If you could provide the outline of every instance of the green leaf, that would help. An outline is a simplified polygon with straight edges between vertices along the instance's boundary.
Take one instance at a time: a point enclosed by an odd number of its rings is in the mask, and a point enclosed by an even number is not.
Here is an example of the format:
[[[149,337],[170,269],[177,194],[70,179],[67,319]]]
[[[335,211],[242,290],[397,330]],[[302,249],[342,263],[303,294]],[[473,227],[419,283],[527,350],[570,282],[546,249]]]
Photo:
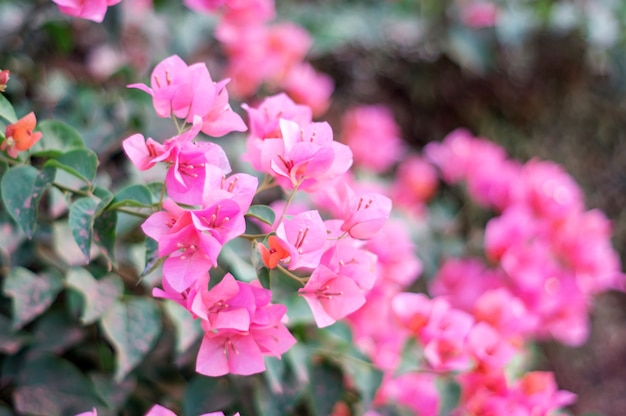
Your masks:
[[[270,289],[270,271],[271,270],[266,267],[259,267],[261,268],[257,268],[256,273],[257,271],[257,277],[263,288]]]
[[[326,361],[320,361],[314,360],[311,365],[309,391],[309,404],[314,415],[319,416],[326,416],[331,414],[335,405],[343,395],[344,388],[343,383],[343,375],[339,368]]]
[[[235,400],[235,395],[230,381],[226,378],[212,378],[197,375],[188,383],[184,395],[183,402],[184,416],[196,416],[204,413],[211,412],[222,411],[229,407]]]
[[[341,365],[345,373],[349,375],[352,381],[359,391],[360,396],[359,405],[362,408],[360,413],[364,413],[370,406],[382,382],[383,376],[382,371],[375,367],[367,357],[354,348],[349,352],[349,358],[345,358],[341,360]]]
[[[117,363],[115,378],[118,381],[122,380],[133,368],[140,363],[156,342],[161,330],[161,319],[158,307],[152,299],[141,297],[130,297],[125,302],[117,301],[106,313],[100,321],[104,332],[116,351]]]
[[[461,388],[457,382],[449,378],[440,377],[436,381],[436,386],[438,390],[440,398],[440,403],[438,415],[441,416],[446,416],[451,414],[454,409],[458,406],[461,394]]]
[[[10,168],[3,175],[0,184],[2,199],[7,210],[13,218],[20,226],[28,237],[32,239],[36,226],[38,212],[39,202],[45,190],[51,186],[55,176],[55,169],[50,167],[45,167],[40,171],[31,166],[22,165]]]
[[[119,277],[114,274],[110,274],[98,280],[95,279],[86,269],[77,267],[69,270],[66,276],[66,284],[82,294],[84,301],[84,307],[80,319],[83,324],[89,324],[94,322],[100,318],[115,302],[123,294],[123,283]]]
[[[258,413],[264,415],[290,415],[295,414],[296,407],[300,398],[305,391],[305,387],[307,383],[297,379],[285,361],[274,357],[266,357],[265,362],[267,370],[263,374],[265,377],[265,383],[255,386],[254,394],[255,404],[258,409]]]
[[[139,207],[150,207],[152,204],[152,194],[149,188],[144,185],[136,184],[135,185],[131,185],[119,191],[115,196],[112,203],[109,207],[109,209],[113,209],[124,206]]]
[[[96,244],[101,250],[107,261],[108,269],[110,272],[115,262],[115,252],[116,228],[118,216],[116,211],[106,210],[94,219],[93,234],[93,239]]]
[[[13,397],[16,409],[21,414],[53,416],[71,415],[105,405],[98,396],[91,381],[69,362],[54,356],[44,355],[26,362],[19,375]]]
[[[91,149],[78,149],[64,153],[53,159],[47,161],[44,166],[52,166],[61,169],[74,176],[90,184],[92,183],[96,176],[98,164],[98,157]]]
[[[42,133],[42,139],[35,144],[31,149],[32,154],[36,156],[49,157],[58,157],[66,152],[79,149],[84,149],[85,145],[83,139],[78,131],[65,123],[58,120],[44,120],[38,124],[37,130]]]
[[[91,247],[93,236],[93,230],[96,211],[98,203],[94,198],[84,197],[78,199],[71,204],[69,211],[69,225],[75,241],[88,262],[89,263]]]
[[[0,353],[5,354],[12,355],[18,352],[25,343],[27,342],[28,338],[24,333],[16,333],[12,327],[10,319],[0,314]]]
[[[114,410],[111,414],[117,414],[122,413],[121,410],[129,410],[123,408],[129,396],[135,389],[137,382],[131,378],[116,383],[109,375],[93,373],[88,376],[95,386],[96,390],[103,399],[107,402],[108,408]]]
[[[13,299],[13,328],[18,329],[38,316],[46,310],[52,303],[63,286],[62,277],[57,274],[52,272],[39,276],[24,268],[17,267],[12,269],[4,281],[3,292]]]
[[[60,309],[52,309],[41,316],[35,323],[32,332],[34,339],[28,353],[40,353],[44,351],[50,353],[61,354],[69,348],[74,346],[82,341],[86,334],[73,318],[67,311]]]
[[[269,225],[273,225],[276,217],[274,210],[270,207],[265,205],[251,205],[248,211],[245,215],[251,217],[253,217]]]
[[[4,95],[0,93],[0,116],[6,120],[10,123],[15,123],[18,119],[14,109],[12,105]]]
[[[190,312],[174,301],[166,300],[163,303],[165,312],[168,317],[174,326],[176,335],[176,352],[179,356],[183,354],[200,338],[203,333],[203,330],[198,319],[192,319]]]

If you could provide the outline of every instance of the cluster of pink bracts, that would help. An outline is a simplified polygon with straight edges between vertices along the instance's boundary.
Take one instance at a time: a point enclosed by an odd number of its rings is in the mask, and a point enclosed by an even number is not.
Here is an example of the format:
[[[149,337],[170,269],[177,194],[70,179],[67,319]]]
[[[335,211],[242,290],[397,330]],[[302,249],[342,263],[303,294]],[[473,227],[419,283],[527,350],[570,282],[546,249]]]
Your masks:
[[[209,290],[209,270],[217,264],[217,258],[224,244],[244,233],[246,214],[257,191],[258,178],[244,173],[230,174],[230,165],[223,150],[216,144],[196,140],[200,130],[214,136],[246,129],[243,120],[229,108],[224,82],[214,83],[203,64],[186,65],[175,55],[158,64],[151,75],[151,89],[143,85],[130,85],[152,94],[155,111],[162,117],[175,116],[188,123],[181,133],[161,143],[138,134],[129,137],[122,143],[127,155],[141,171],[163,162],[168,166],[165,182],[168,197],[163,203],[163,210],[152,214],[142,225],[144,233],[158,242],[158,254],[164,258],[162,289],[154,289],[155,296],[174,300],[189,310],[193,317],[201,319],[205,333],[197,360],[197,371],[213,377],[229,373],[246,375],[265,371],[264,355],[280,357],[296,341],[284,325],[285,305],[271,304],[271,292],[257,284],[237,281],[229,273]],[[327,326],[362,306],[365,301],[365,293],[373,286],[376,257],[362,246],[382,228],[391,210],[391,200],[377,193],[356,194],[348,185],[334,186],[333,181],[348,171],[352,163],[352,153],[347,146],[334,141],[331,127],[326,122],[312,122],[310,108],[296,104],[283,94],[265,99],[257,108],[247,107],[250,127],[246,159],[275,184],[290,192],[336,188],[336,218],[324,221],[317,209],[294,210],[290,198],[269,233],[269,246],[257,245],[267,266],[296,272],[303,277],[300,293],[310,305],[318,326]]]

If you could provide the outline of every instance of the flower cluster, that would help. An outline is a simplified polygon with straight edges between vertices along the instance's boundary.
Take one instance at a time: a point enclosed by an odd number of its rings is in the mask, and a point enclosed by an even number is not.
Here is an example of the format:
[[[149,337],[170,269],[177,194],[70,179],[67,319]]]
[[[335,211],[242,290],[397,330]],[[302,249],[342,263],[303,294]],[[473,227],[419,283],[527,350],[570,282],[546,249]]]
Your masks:
[[[311,36],[302,28],[292,23],[270,23],[276,14],[273,0],[254,0],[245,2],[234,0],[215,1],[211,0],[185,0],[184,3],[191,9],[206,13],[222,13],[216,32],[217,39],[221,42],[228,59],[227,76],[232,79],[232,92],[240,97],[251,96],[262,84],[275,91],[279,90],[286,91],[293,100],[308,105],[316,115],[322,114],[329,105],[329,99],[333,89],[333,83],[330,77],[319,73],[308,63],[303,61],[312,44]]]
[[[251,239],[267,269],[279,269],[302,284],[299,294],[310,304],[315,322],[321,327],[329,325],[355,311],[365,303],[365,293],[371,289],[376,279],[376,256],[365,247],[365,240],[371,239],[383,227],[391,209],[391,202],[387,197],[371,192],[358,194],[347,185],[339,183],[352,164],[352,153],[348,147],[333,140],[333,132],[327,122],[312,122],[312,109],[296,104],[284,94],[269,97],[256,107],[246,106],[250,127],[245,158],[266,177],[259,188],[257,177],[243,173],[232,174],[228,159],[220,146],[211,142],[195,140],[201,131],[213,137],[247,129],[243,121],[230,107],[224,82],[213,82],[204,64],[187,65],[178,56],[171,56],[157,65],[151,75],[151,86],[133,84],[128,87],[141,89],[152,96],[155,110],[159,116],[181,118],[183,125],[179,134],[161,143],[137,133],[124,140],[123,147],[131,161],[141,170],[149,169],[157,163],[167,164],[162,210],[151,214],[142,225],[143,232],[158,243],[158,256],[164,257],[162,287],[153,289],[154,296],[174,300],[188,310],[193,317],[200,320],[205,333],[197,358],[196,370],[204,375],[218,376],[230,373],[246,375],[265,371],[264,356],[279,357],[296,342],[284,324],[286,306],[271,303],[272,293],[257,282],[248,283],[236,280],[230,273],[218,278],[210,274],[225,243],[240,236]],[[258,192],[273,186],[280,186],[289,196],[271,229],[260,235],[265,244],[245,235],[246,221],[244,217]],[[334,186],[337,216],[325,221],[318,210],[309,208],[297,209],[292,202],[296,191],[314,192],[329,186]]]
[[[555,258],[550,265],[563,263],[563,267],[572,267],[574,250],[578,236],[564,220],[578,211],[580,218],[592,217],[596,227],[586,226],[584,230],[601,230],[606,233],[585,233],[599,236],[591,242],[610,259],[588,255],[586,266],[570,273],[590,286],[584,305],[588,305],[589,296],[616,285],[619,267],[608,242],[609,230],[597,212],[584,213],[579,191],[572,180],[554,165],[532,161],[526,165],[527,184],[522,184],[522,166],[506,159],[504,151],[493,143],[470,136],[467,132],[460,130],[453,133],[440,144],[430,144],[426,149],[426,158],[418,155],[406,155],[399,160],[394,182],[388,191],[401,208],[415,220],[422,221],[428,216],[424,203],[436,190],[438,180],[435,165],[449,184],[465,180],[470,196],[489,207],[507,213],[510,205],[526,204],[533,208],[535,221],[545,222],[542,216],[553,213],[553,233],[537,232],[529,216],[522,221],[519,216],[508,222],[509,228],[498,230],[499,216],[487,225],[485,242],[488,257],[497,263],[513,245],[528,250],[551,234],[560,250],[552,255],[545,243],[531,255],[510,263],[519,267],[536,265],[534,269],[518,276],[526,282],[526,286],[512,285],[511,268],[503,267],[488,268],[480,259],[448,259],[441,266],[430,286],[432,298],[423,294],[404,292],[421,273],[421,262],[415,257],[415,249],[402,221],[391,221],[366,245],[378,258],[378,277],[362,308],[348,317],[357,344],[385,374],[374,407],[392,403],[400,403],[421,414],[436,414],[442,405],[436,382],[443,376],[453,377],[463,393],[453,414],[530,414],[545,415],[574,401],[575,395],[558,389],[551,373],[529,372],[516,379],[508,377],[506,368],[524,355],[525,343],[534,339],[550,336],[569,343],[580,342],[583,324],[572,319],[586,319],[588,309],[576,309],[580,304],[566,302],[565,280],[559,280],[554,266],[542,270],[538,262],[550,255]],[[537,166],[550,167],[552,181],[535,177]],[[413,217],[416,205],[420,206],[421,216]],[[520,171],[519,181],[510,181],[514,173]],[[568,206],[560,209],[554,198]]]
[[[220,146],[210,142],[195,140],[200,131],[216,136],[247,129],[244,122],[230,107],[224,82],[213,83],[204,63],[187,66],[178,56],[171,56],[157,65],[151,75],[151,88],[138,83],[128,86],[141,89],[152,95],[154,108],[160,117],[180,117],[185,124],[192,123],[179,134],[160,143],[150,138],[146,140],[139,134],[132,135],[123,142],[123,147],[131,161],[141,170],[148,169],[160,162],[168,166],[165,182],[165,190],[168,198],[163,201],[163,210],[154,213],[141,225],[144,232],[158,243],[158,255],[165,258],[163,265],[163,290],[154,288],[154,296],[175,300],[189,310],[194,317],[201,319],[205,333],[197,362],[197,372],[214,376],[230,373],[250,374],[264,370],[263,355],[281,356],[295,341],[282,322],[286,309],[283,305],[270,305],[271,292],[253,283],[237,282],[228,274],[209,290],[210,269],[217,265],[217,259],[223,245],[246,231],[244,215],[250,206],[258,185],[256,177],[244,173],[232,174],[228,158]]]
[[[494,266],[493,270],[476,274],[474,279],[467,279],[467,268],[458,268],[451,272],[444,266],[434,284],[432,293],[448,297],[451,303],[466,310],[481,301],[480,297],[491,296],[489,289],[506,291],[507,295],[498,297],[504,303],[498,307],[504,309],[513,298],[523,306],[524,314],[519,318],[528,324],[527,335],[538,338],[553,338],[570,345],[581,345],[588,337],[588,316],[592,295],[611,289],[623,289],[623,275],[620,271],[620,261],[610,243],[611,227],[604,214],[597,210],[585,210],[582,192],[571,177],[560,167],[552,162],[533,160],[523,164],[506,158],[503,149],[484,139],[474,137],[465,130],[456,130],[441,143],[431,143],[426,148],[426,154],[441,170],[444,180],[450,183],[465,182],[470,196],[478,202],[499,212],[485,227],[485,256]],[[483,290],[471,290],[470,286],[479,287]],[[495,274],[499,277],[486,277]]]

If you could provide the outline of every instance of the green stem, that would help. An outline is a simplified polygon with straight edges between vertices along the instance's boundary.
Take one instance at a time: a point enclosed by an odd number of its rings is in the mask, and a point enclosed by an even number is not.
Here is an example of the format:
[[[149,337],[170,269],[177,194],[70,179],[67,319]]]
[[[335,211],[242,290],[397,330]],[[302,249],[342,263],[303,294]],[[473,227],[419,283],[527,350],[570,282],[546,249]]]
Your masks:
[[[133,211],[127,209],[122,207],[116,207],[118,208],[114,208],[113,210],[130,215],[142,218],[144,219],[149,217],[149,215],[141,212]]]
[[[274,178],[268,175],[265,175],[262,182],[255,192],[255,196],[265,190],[270,189],[277,186],[278,185],[274,180]]]
[[[80,195],[88,197],[92,197],[93,195],[91,192],[79,190],[67,187],[56,182],[52,182],[54,183],[52,185],[61,191],[65,193],[70,192],[74,194]]]
[[[294,187],[289,196],[284,207],[280,216],[274,227],[275,231],[281,223],[286,213],[289,206],[293,200],[294,197],[298,189],[302,182],[298,182]]]
[[[307,277],[300,277],[294,274],[290,271],[279,264],[278,266],[277,264],[277,268],[289,277],[295,280],[303,286],[305,286],[306,282],[310,279]]]
[[[243,234],[238,237],[243,238],[252,241],[253,241],[260,238],[264,238],[268,235],[266,234]]]
[[[2,154],[0,154],[0,161],[4,161],[8,164],[12,166],[15,166],[20,164],[22,163],[18,160],[11,158],[8,157]]]

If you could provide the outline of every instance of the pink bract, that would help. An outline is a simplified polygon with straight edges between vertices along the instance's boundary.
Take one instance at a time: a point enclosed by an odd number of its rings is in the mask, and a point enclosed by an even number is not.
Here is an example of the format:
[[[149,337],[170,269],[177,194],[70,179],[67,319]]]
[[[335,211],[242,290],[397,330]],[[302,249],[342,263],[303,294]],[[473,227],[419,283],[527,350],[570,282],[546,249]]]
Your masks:
[[[328,326],[340,319],[359,309],[365,302],[364,293],[351,278],[337,274],[325,266],[321,265],[312,273],[304,288],[298,290],[299,294],[304,297],[311,309],[317,326],[321,328]]]
[[[108,6],[114,5],[120,2],[122,0],[91,0],[87,1],[81,0],[51,0],[58,5],[60,11],[65,14],[90,20],[98,23],[102,22],[107,11]]]
[[[370,170],[377,173],[381,173],[387,170],[401,159],[404,149],[403,142],[400,136],[400,131],[389,108],[379,105],[372,105],[368,106],[359,106],[347,110],[342,119],[341,140],[351,148],[356,166]]]

